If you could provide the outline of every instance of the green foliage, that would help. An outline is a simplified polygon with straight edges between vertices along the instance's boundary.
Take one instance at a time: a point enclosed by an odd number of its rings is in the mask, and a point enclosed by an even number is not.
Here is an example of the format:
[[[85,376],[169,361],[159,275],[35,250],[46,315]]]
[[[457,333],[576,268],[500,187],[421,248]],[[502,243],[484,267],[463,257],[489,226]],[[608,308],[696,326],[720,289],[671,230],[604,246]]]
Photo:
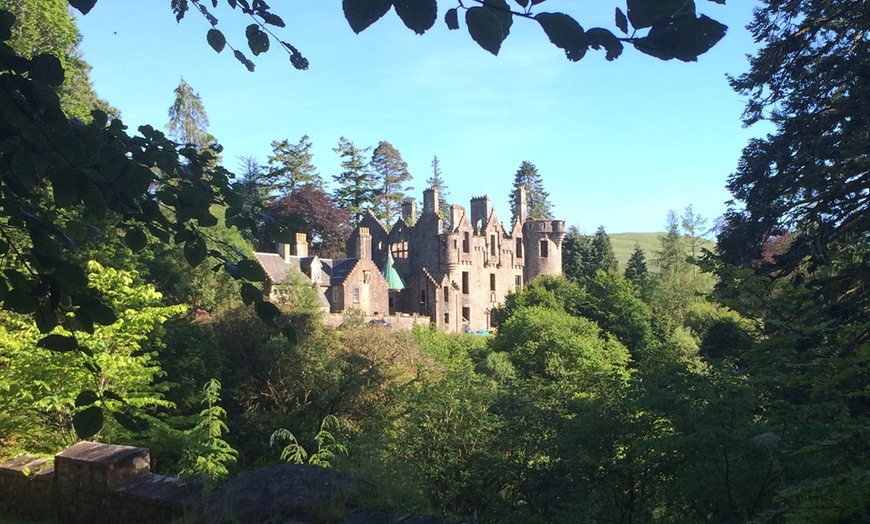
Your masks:
[[[371,171],[371,167],[365,156],[371,148],[359,149],[346,137],[341,137],[337,146],[334,150],[342,159],[341,166],[344,172],[333,176],[336,187],[333,193],[333,199],[340,208],[348,210],[352,215],[351,226],[356,227],[363,214],[365,209],[374,207],[375,200],[377,193],[377,185]]]
[[[217,379],[210,379],[202,389],[202,403],[206,407],[199,413],[199,420],[194,428],[187,433],[187,444],[181,464],[181,475],[202,477],[211,482],[216,482],[226,478],[229,473],[227,466],[236,462],[238,454],[222,437],[228,430],[225,420],[227,415],[226,411],[218,405],[220,401],[221,385]]]
[[[288,430],[281,428],[272,433],[270,437],[270,446],[274,447],[285,441],[289,443],[281,450],[280,460],[295,464],[309,464],[324,467],[331,467],[331,462],[335,457],[337,453],[347,454],[347,447],[338,442],[333,432],[340,430],[340,424],[338,418],[333,415],[327,415],[321,423],[319,431],[315,435],[316,451],[309,453],[301,446],[295,436]]]
[[[378,189],[374,211],[379,220],[384,224],[391,225],[401,212],[401,203],[405,197],[405,192],[414,189],[406,184],[413,178],[407,168],[407,163],[403,160],[399,151],[388,142],[382,140],[372,154],[371,166]]]
[[[523,161],[515,175],[509,199],[510,206],[514,214],[510,223],[515,223],[518,218],[515,213],[517,208],[517,190],[522,186],[526,191],[526,208],[525,213],[527,218],[536,219],[552,219],[552,204],[548,201],[549,193],[544,190],[542,178],[535,165],[527,161]]]
[[[273,154],[268,157],[268,163],[271,169],[269,174],[277,194],[269,195],[278,197],[290,195],[305,184],[313,184],[319,187],[323,187],[323,180],[312,163],[313,155],[311,149],[313,145],[305,134],[297,144],[291,144],[288,139],[272,141]]]
[[[114,439],[127,428],[139,433],[138,423],[131,416],[137,416],[142,410],[173,405],[162,397],[167,387],[156,382],[163,374],[154,352],[148,350],[145,344],[155,327],[169,318],[186,310],[185,306],[163,306],[160,294],[151,285],[134,285],[135,275],[90,263],[89,268],[89,284],[119,316],[118,321],[93,327],[92,333],[79,334],[79,352],[61,352],[40,346],[38,329],[22,315],[5,312],[0,330],[0,359],[6,371],[0,381],[2,412],[9,414],[1,423],[4,442],[15,449],[42,452],[53,452],[75,440],[71,432],[73,420],[80,438],[88,438],[102,430],[101,438]],[[103,428],[103,411],[112,415]],[[52,335],[61,332],[59,326]]]
[[[649,277],[649,273],[644,252],[639,243],[635,243],[635,247],[626,264],[624,273],[625,277],[640,289],[644,289]]]
[[[434,156],[431,164],[432,170],[432,176],[427,181],[427,187],[437,189],[439,197],[439,208],[437,211],[443,220],[449,220],[451,215],[450,212],[450,204],[448,203],[449,191],[447,186],[444,181],[437,156]]]
[[[605,231],[603,226],[599,226],[594,235],[590,237],[581,235],[577,229],[572,227],[564,239],[563,254],[563,266],[566,277],[571,280],[580,284],[584,284],[592,280],[599,271],[614,272],[618,270],[618,263],[609,237]]]
[[[166,127],[169,133],[176,141],[189,147],[193,147],[198,152],[209,151],[213,157],[214,165],[220,162],[219,154],[221,149],[215,137],[208,133],[209,120],[200,96],[182,77],[178,87],[174,90],[175,99],[168,111],[169,121]]]

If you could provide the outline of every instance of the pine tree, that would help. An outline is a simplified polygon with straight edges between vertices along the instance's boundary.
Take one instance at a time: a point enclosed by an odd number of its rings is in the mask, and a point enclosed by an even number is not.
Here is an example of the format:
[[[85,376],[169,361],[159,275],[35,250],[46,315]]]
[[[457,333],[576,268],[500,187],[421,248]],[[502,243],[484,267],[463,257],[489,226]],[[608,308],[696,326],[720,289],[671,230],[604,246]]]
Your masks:
[[[518,188],[522,186],[526,189],[527,209],[527,217],[535,219],[552,219],[552,204],[548,201],[549,193],[544,190],[542,178],[535,165],[527,161],[523,161],[515,175],[512,190],[509,196],[510,206],[512,210],[516,210],[516,193]],[[515,213],[512,218],[511,223],[515,222],[517,218]]]
[[[607,272],[618,271],[618,262],[612,247],[612,244],[609,237],[606,233],[604,226],[600,225],[596,231],[592,239],[593,259],[593,263],[594,271],[601,270]]]
[[[333,193],[333,199],[340,208],[348,210],[352,215],[351,225],[355,228],[366,209],[373,207],[377,192],[376,184],[369,164],[364,155],[372,148],[359,149],[347,138],[341,136],[337,147],[333,150],[342,157],[341,167],[345,170],[333,177],[337,186]]]
[[[686,257],[684,241],[680,232],[680,226],[676,214],[673,210],[669,210],[667,215],[666,234],[660,238],[660,243],[661,249],[655,252],[654,262],[660,269],[662,274],[676,274],[681,272],[686,266]]]
[[[194,146],[198,152],[209,151],[215,156],[215,164],[219,163],[220,159],[218,155],[220,148],[215,137],[207,132],[209,121],[200,95],[182,78],[178,87],[174,90],[175,96],[174,102],[168,111],[169,121],[166,128],[173,139],[181,144]]]
[[[625,270],[625,277],[642,289],[647,279],[648,271],[645,254],[639,243],[636,242],[634,249],[627,262]]]
[[[438,190],[439,200],[439,205],[438,214],[444,219],[449,219],[450,215],[448,199],[449,191],[443,180],[441,171],[439,161],[437,156],[434,156],[431,164],[432,170],[432,175],[427,181],[427,186],[430,188],[435,188]]]
[[[401,203],[405,197],[405,192],[414,188],[403,184],[413,179],[407,168],[407,164],[402,158],[400,153],[388,142],[382,140],[374,151],[371,163],[379,189],[376,201],[375,215],[389,227],[401,214]]]
[[[271,175],[275,180],[276,188],[280,197],[289,194],[304,184],[314,184],[322,188],[324,182],[313,163],[312,145],[308,135],[304,135],[297,144],[290,144],[288,140],[272,141],[273,155],[268,157],[268,163],[271,168]]]

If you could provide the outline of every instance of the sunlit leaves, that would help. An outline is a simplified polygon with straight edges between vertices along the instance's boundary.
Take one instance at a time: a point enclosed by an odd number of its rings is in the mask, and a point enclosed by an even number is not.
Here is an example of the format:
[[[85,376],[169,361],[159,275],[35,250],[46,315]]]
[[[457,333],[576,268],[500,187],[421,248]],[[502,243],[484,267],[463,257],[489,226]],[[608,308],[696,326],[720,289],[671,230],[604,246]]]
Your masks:
[[[360,33],[386,14],[389,10],[392,4],[391,0],[343,0],[342,4],[345,17],[348,22],[355,33]]]

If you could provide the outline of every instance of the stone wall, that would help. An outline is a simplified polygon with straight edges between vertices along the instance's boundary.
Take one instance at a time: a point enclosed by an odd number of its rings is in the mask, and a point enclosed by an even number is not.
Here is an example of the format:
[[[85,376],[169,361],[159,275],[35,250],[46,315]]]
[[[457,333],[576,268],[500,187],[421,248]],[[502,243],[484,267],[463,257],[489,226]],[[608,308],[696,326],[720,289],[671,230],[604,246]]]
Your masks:
[[[150,474],[149,451],[145,448],[111,445],[88,442],[81,442],[55,455],[53,467],[48,459],[23,456],[0,463],[0,503],[4,510],[20,515],[37,516],[55,515],[63,523],[119,523],[129,524],[167,522],[182,516],[197,499],[195,491],[190,489],[179,479]]]

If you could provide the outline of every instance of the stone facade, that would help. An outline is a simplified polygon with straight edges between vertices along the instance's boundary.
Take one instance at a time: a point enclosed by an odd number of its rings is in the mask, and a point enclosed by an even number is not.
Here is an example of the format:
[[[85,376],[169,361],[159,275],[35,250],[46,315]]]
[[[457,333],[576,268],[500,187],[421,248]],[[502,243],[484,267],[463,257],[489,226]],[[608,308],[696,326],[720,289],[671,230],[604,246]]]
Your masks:
[[[403,215],[388,229],[370,213],[364,216],[347,242],[348,259],[337,261],[307,257],[307,246],[298,238],[295,246],[281,246],[282,256],[259,252],[257,256],[272,282],[283,282],[289,269],[302,271],[323,297],[324,310],[337,314],[353,307],[369,317],[407,315],[427,318],[445,332],[482,332],[493,327],[491,311],[504,301],[509,292],[520,289],[529,281],[541,275],[558,275],[562,273],[562,241],[566,232],[565,221],[529,219],[525,214],[525,191],[521,188],[517,195],[516,221],[507,231],[500,221],[487,196],[472,198],[469,213],[460,205],[452,205],[449,224],[438,214],[439,198],[436,188],[424,191],[422,214],[416,217],[416,207],[411,200],[402,205]]]

